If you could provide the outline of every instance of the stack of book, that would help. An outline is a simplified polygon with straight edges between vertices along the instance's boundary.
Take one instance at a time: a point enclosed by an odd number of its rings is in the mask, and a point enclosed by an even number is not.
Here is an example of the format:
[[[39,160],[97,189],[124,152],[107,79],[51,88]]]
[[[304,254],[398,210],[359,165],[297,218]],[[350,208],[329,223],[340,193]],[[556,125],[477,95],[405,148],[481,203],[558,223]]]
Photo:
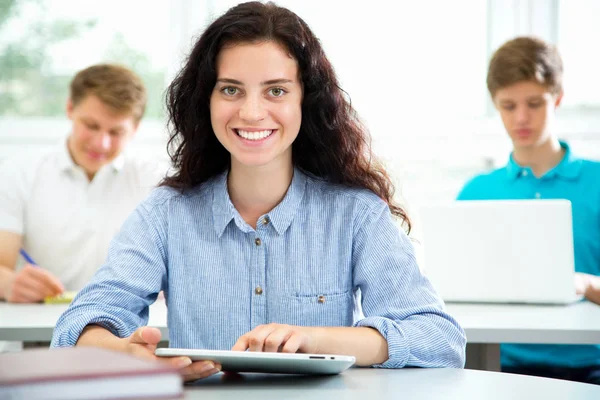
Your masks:
[[[151,360],[143,360],[124,353],[92,347],[78,347],[55,349],[34,349],[11,353],[0,354],[0,399],[103,399],[178,398],[183,396],[182,378],[178,371],[166,364]]]

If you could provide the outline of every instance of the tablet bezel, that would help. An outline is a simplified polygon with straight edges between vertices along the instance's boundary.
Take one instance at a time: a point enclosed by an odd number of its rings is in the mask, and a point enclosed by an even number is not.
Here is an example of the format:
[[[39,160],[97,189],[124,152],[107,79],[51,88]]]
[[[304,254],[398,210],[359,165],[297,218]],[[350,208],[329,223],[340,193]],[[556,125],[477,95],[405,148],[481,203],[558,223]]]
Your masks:
[[[155,356],[164,357],[186,356],[195,361],[208,360],[218,362],[222,367],[222,371],[235,372],[253,372],[287,374],[306,374],[313,375],[338,374],[352,366],[355,362],[355,357],[343,355],[327,354],[285,353],[218,350],[170,348],[158,348],[155,352]]]

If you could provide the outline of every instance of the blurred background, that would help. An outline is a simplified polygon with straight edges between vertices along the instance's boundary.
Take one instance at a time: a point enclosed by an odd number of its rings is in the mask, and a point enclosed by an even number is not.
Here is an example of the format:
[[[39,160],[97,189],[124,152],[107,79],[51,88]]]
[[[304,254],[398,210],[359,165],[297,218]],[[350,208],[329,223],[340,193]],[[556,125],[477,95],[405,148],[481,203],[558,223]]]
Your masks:
[[[276,3],[294,11],[306,21],[320,39],[353,105],[370,130],[375,151],[383,158],[397,185],[399,199],[415,216],[415,234],[418,238],[418,206],[424,202],[452,200],[465,181],[476,173],[504,165],[511,147],[489,98],[485,83],[487,63],[494,49],[516,35],[535,35],[558,45],[565,63],[565,95],[556,125],[558,135],[568,140],[577,154],[600,159],[600,53],[597,48],[600,37],[600,0],[371,0],[281,0]],[[64,113],[69,81],[78,70],[97,62],[117,62],[132,68],[141,75],[149,90],[149,107],[135,141],[129,150],[152,157],[166,158],[165,145],[167,136],[163,92],[180,67],[194,39],[210,21],[238,2],[229,0],[85,0],[0,0],[0,162],[6,157],[30,151],[40,151],[54,146],[68,133],[69,125]]]

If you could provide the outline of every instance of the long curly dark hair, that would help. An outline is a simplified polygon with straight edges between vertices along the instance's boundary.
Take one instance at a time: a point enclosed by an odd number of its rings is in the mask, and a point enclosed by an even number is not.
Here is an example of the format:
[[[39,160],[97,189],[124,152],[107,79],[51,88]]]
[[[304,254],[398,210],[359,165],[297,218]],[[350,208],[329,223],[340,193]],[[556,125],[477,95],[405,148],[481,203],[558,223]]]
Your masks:
[[[235,6],[208,26],[194,46],[187,62],[167,90],[167,106],[171,131],[167,149],[175,171],[160,184],[184,191],[210,179],[228,169],[230,165],[230,155],[217,139],[212,127],[209,107],[211,94],[216,83],[216,58],[223,46],[243,42],[247,43],[273,41],[284,47],[298,63],[303,91],[301,128],[292,146],[292,157],[294,165],[313,175],[334,183],[371,190],[387,203],[393,215],[401,218],[409,233],[412,225],[406,213],[393,199],[394,187],[388,174],[372,152],[370,135],[361,122],[339,85],[333,68],[326,56],[319,41],[302,19],[289,10],[271,3],[247,2]]]

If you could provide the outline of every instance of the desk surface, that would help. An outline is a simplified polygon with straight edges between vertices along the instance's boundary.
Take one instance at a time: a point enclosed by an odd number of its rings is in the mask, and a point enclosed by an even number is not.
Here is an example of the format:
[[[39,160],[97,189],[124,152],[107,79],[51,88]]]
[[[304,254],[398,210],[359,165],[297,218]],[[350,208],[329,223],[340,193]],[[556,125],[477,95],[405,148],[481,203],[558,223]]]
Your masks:
[[[563,306],[553,305],[518,305],[484,304],[463,304],[451,303],[447,304],[447,311],[456,318],[466,331],[469,343],[509,343],[588,344],[600,344],[600,306],[585,301]]]
[[[528,343],[593,344],[600,344],[600,306],[586,302],[563,306],[498,305],[448,304],[447,309],[461,324],[466,332],[469,343],[505,343],[509,342]],[[46,305],[42,304],[24,305],[0,303],[0,340],[26,341],[50,341],[54,325],[61,314],[68,306],[64,305]],[[160,328],[164,339],[169,338],[166,326],[166,306],[160,300],[151,307],[149,325]]]
[[[249,374],[228,378],[220,374],[186,387],[185,399],[266,399],[309,399],[313,398],[352,399],[390,399],[433,400],[437,399],[452,400],[501,400],[540,399],[551,400],[555,399],[566,400],[600,399],[600,386],[559,380],[473,370],[445,369],[415,369],[393,370],[357,369],[353,368],[338,376],[318,377],[300,377],[255,374]]]

